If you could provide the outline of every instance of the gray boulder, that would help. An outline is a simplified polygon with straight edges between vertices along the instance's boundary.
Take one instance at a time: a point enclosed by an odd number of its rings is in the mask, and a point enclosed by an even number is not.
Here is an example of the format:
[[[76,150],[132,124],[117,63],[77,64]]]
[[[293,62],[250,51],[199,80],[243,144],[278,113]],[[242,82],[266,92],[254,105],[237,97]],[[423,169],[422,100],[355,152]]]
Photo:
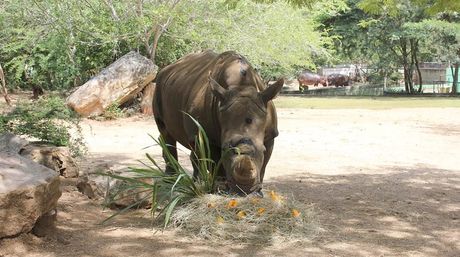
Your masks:
[[[0,221],[0,238],[14,236],[22,233],[31,231],[39,218],[49,213],[56,208],[57,202],[61,194],[60,187],[59,174],[52,170],[18,154],[19,151],[27,142],[10,134],[0,135]]]
[[[72,157],[68,147],[60,147],[49,145],[43,144],[31,143],[22,147],[19,153],[23,156],[36,162],[40,164],[56,171],[60,175],[66,178],[74,178],[79,176],[79,172],[78,167],[76,163]]]

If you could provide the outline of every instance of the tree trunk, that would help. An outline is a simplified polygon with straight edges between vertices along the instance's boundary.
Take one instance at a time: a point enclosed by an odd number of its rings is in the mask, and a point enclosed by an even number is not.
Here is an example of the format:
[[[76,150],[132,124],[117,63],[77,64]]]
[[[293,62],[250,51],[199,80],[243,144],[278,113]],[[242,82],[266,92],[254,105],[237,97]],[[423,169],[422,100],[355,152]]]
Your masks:
[[[411,88],[412,88],[411,81],[412,83],[411,77],[412,75],[409,68],[408,56],[409,56],[407,49],[406,41],[402,39],[401,39],[400,43],[401,47],[401,51],[403,64],[404,74],[404,81],[406,93],[410,94],[412,93]]]
[[[155,65],[156,48],[157,50],[159,40],[163,32],[164,31],[162,26],[161,25],[157,25],[154,35],[152,45],[151,43],[149,54],[150,58],[154,63]]]
[[[155,90],[155,83],[151,82],[144,88],[143,93],[142,99],[140,104],[141,112],[142,113],[146,115],[153,115],[153,98]]]
[[[39,97],[40,96],[44,94],[44,91],[42,87],[38,85],[34,84],[32,84],[32,90],[33,94],[32,99],[38,99]]]
[[[419,86],[418,90],[418,94],[422,92],[422,84],[423,86],[422,79],[422,75],[420,70],[419,63],[417,55],[418,49],[418,40],[411,40],[411,46],[412,50],[411,51],[413,59],[413,61],[415,64],[416,70],[417,70]]]
[[[388,73],[386,69],[385,69],[384,73],[384,77],[383,90],[385,93],[387,86],[387,79],[388,75],[387,75]]]
[[[453,77],[453,82],[452,87],[451,94],[454,95],[458,93],[457,88],[458,85],[459,71],[460,64],[459,63],[455,63],[454,65],[453,63],[454,68]]]
[[[161,35],[165,32],[170,25],[172,21],[172,17],[168,17],[167,21],[163,24],[158,24],[155,26],[152,44],[148,45],[148,54],[150,59],[156,64],[155,60],[156,52]],[[148,34],[147,43],[150,37],[151,33],[152,32],[150,32]]]
[[[144,37],[143,42],[148,54],[149,59],[153,61],[155,65],[156,64],[155,60],[158,43],[161,36],[168,28],[173,20],[173,16],[169,16],[166,21],[152,24],[150,30],[146,31]],[[142,15],[142,1],[138,0],[136,10],[137,16]],[[172,13],[176,6],[182,0],[174,0],[169,7],[169,11]],[[151,39],[153,33],[153,39]]]
[[[413,46],[412,40],[409,40],[409,43],[410,51],[407,53],[409,57],[410,55],[410,62],[408,74],[409,75],[408,80],[409,78],[409,83],[410,93],[413,94],[415,93],[414,86],[414,80],[413,75],[415,62],[413,56],[413,49],[412,44]]]
[[[11,106],[11,101],[8,95],[8,94],[6,86],[6,78],[5,78],[3,70],[1,64],[0,65],[0,78],[2,85],[2,92],[5,100],[7,104],[7,105]]]

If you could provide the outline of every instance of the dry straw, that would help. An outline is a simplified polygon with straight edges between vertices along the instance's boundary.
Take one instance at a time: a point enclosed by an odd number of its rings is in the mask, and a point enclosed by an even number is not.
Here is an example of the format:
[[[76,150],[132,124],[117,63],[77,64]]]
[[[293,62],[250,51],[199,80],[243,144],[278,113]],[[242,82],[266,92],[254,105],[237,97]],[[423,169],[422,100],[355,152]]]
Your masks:
[[[196,124],[199,132],[195,141],[196,145],[195,153],[197,160],[195,164],[199,171],[197,178],[192,178],[168,150],[168,146],[162,138],[154,141],[162,148],[168,167],[172,169],[172,173],[166,173],[151,156],[146,154],[151,164],[144,163],[145,168],[131,168],[132,176],[125,176],[113,174],[103,174],[126,182],[126,186],[114,196],[114,200],[125,197],[123,192],[143,192],[147,196],[109,217],[106,221],[150,198],[152,202],[151,207],[152,216],[166,228],[170,225],[180,229],[186,234],[217,242],[231,242],[259,244],[275,243],[277,241],[305,241],[316,235],[319,229],[313,218],[314,217],[311,206],[290,199],[270,190],[266,192],[263,198],[256,196],[238,197],[227,195],[217,195],[218,190],[216,175],[222,160],[216,163],[211,157],[208,139],[204,130],[194,118],[189,116]]]
[[[312,239],[319,231],[318,225],[315,221],[313,211],[311,206],[296,201],[292,199],[288,199],[274,191],[267,191],[264,198],[256,196],[240,197],[235,198],[227,195],[218,195],[208,194],[194,199],[176,209],[171,218],[171,222],[173,226],[177,227],[186,234],[217,242],[230,242],[260,244],[271,244],[279,242],[294,241],[306,241]]]

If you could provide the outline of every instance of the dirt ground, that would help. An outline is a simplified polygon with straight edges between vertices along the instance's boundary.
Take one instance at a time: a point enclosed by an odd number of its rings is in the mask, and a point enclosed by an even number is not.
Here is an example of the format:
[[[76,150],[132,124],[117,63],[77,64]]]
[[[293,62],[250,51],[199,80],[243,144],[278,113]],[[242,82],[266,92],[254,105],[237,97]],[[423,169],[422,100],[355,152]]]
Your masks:
[[[108,224],[100,225],[100,221],[113,212],[102,209],[98,203],[88,199],[70,187],[63,187],[64,192],[59,202],[56,236],[40,238],[30,235],[0,241],[0,256],[231,256],[460,256],[460,108],[414,108],[379,110],[353,109],[321,110],[313,109],[278,109],[280,136],[276,139],[274,152],[266,174],[265,185],[287,195],[293,194],[297,200],[314,205],[322,232],[309,242],[276,244],[271,246],[245,244],[215,245],[200,239],[185,237],[173,231],[152,231],[147,210],[134,211],[118,217]],[[85,120],[83,125],[90,152],[82,166],[84,170],[104,167],[119,171],[134,163],[147,151],[160,158],[159,148],[142,149],[153,143],[147,134],[158,135],[152,118],[135,117],[114,121],[101,122],[92,120]],[[180,155],[182,162],[189,163],[185,152]]]

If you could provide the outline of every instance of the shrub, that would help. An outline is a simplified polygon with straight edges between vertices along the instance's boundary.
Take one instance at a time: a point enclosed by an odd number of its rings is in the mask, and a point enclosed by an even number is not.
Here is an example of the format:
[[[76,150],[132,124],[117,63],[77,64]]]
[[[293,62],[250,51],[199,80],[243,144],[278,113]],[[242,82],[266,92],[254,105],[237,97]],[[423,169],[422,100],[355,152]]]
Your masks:
[[[62,99],[57,96],[48,96],[33,102],[19,102],[17,106],[10,112],[4,115],[0,116],[0,133],[7,131],[17,135],[23,135],[42,142],[58,146],[68,146],[74,156],[83,154],[86,150],[79,124],[79,116],[67,107]]]
[[[115,120],[115,119],[123,117],[124,115],[123,111],[120,108],[118,102],[114,102],[106,108],[101,116],[106,120]]]

